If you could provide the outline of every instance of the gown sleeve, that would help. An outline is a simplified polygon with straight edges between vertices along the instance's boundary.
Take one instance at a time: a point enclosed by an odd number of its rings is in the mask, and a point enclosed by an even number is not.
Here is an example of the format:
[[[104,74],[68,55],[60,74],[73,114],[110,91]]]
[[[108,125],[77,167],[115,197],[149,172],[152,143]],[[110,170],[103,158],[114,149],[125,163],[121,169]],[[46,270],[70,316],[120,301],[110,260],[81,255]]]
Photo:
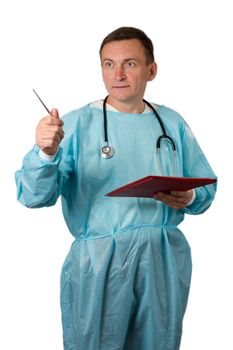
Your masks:
[[[42,159],[39,154],[39,148],[36,144],[31,151],[24,157],[23,161],[22,168],[16,172],[17,198],[22,205],[31,208],[38,208],[46,206],[51,206],[55,204],[58,198],[64,190],[73,172],[74,167],[73,164],[73,158],[69,140],[69,137],[64,143],[62,147],[60,146],[56,155],[52,161]]]
[[[182,151],[183,167],[183,176],[188,177],[204,177],[217,178],[210,166],[207,160],[196,139],[188,125],[184,122],[181,132]],[[204,212],[208,209],[212,202],[215,196],[217,185],[216,183],[210,185],[199,187],[195,189],[196,197],[194,201],[191,205],[181,209],[184,213],[191,214],[200,214]]]

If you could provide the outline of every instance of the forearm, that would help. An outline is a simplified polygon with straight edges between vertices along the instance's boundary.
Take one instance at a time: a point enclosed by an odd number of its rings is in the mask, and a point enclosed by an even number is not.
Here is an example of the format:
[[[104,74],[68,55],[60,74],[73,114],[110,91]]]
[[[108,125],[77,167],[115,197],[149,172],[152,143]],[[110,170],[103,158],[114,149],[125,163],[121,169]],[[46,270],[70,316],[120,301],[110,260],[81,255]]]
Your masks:
[[[58,183],[58,168],[61,158],[61,150],[60,148],[55,158],[51,161],[42,159],[39,155],[39,146],[34,146],[32,150],[27,154],[23,161],[22,169],[16,172],[17,196],[19,201],[25,206],[33,208],[46,206],[50,206],[55,204],[60,194],[60,187]]]
[[[200,214],[204,212],[208,209],[212,202],[215,196],[217,184],[213,184],[208,186],[200,187],[195,189],[196,195],[194,202],[190,205],[182,209],[181,210],[185,213],[195,215]]]

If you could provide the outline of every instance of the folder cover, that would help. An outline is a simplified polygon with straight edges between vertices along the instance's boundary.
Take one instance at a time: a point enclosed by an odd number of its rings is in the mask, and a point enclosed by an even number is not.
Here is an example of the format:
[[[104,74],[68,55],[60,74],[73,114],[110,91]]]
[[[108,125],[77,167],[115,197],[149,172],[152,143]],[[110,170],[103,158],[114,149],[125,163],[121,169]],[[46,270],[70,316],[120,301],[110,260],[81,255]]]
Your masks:
[[[142,178],[136,181],[129,183],[110,192],[105,195],[113,198],[113,196],[122,197],[136,197],[153,198],[153,195],[158,192],[168,192],[173,190],[180,191],[186,191],[198,187],[210,184],[217,182],[217,179],[211,178],[195,178],[183,177],[161,176],[154,176],[150,175]]]

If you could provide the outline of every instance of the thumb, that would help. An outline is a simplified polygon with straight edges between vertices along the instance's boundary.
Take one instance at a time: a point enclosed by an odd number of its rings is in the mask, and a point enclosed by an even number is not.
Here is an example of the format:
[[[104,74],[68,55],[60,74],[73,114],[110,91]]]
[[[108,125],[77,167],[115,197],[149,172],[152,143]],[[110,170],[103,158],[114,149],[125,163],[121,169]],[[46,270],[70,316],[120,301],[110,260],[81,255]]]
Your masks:
[[[59,113],[57,109],[55,108],[54,107],[51,111],[51,115],[54,117],[59,119]]]

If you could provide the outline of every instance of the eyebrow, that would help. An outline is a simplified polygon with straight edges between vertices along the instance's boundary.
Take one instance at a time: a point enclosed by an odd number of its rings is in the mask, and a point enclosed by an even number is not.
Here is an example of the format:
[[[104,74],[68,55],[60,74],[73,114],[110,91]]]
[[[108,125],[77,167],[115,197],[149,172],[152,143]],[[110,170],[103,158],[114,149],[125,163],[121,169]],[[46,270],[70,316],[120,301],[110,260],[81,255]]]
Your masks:
[[[123,63],[131,61],[136,61],[137,62],[139,61],[135,58],[127,58],[123,60]],[[103,64],[105,61],[109,61],[114,62],[114,60],[109,58],[104,58],[102,61]]]

